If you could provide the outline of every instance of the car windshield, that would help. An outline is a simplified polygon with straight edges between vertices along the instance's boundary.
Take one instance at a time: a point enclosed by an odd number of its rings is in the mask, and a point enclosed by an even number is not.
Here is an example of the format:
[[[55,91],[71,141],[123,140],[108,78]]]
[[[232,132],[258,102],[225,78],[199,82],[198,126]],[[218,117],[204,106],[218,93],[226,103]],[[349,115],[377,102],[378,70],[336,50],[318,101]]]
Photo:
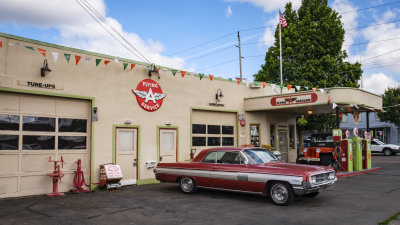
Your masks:
[[[252,164],[259,164],[271,162],[275,161],[279,161],[279,159],[271,152],[267,150],[259,149],[246,149],[242,151],[244,155],[248,158],[249,162],[247,163]]]
[[[374,139],[375,142],[381,145],[385,145],[385,143],[377,139]]]

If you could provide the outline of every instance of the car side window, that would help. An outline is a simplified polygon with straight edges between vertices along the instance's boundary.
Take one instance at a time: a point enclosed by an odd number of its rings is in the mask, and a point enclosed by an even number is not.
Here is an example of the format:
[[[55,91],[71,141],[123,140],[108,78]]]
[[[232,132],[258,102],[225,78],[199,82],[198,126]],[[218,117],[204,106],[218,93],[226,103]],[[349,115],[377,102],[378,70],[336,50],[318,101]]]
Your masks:
[[[202,162],[205,163],[216,163],[217,156],[217,152],[210,152],[203,158]]]
[[[377,145],[377,143],[375,141],[371,141],[371,145]]]
[[[217,163],[228,164],[241,164],[241,158],[239,152],[225,151],[227,152],[218,152],[217,155]]]

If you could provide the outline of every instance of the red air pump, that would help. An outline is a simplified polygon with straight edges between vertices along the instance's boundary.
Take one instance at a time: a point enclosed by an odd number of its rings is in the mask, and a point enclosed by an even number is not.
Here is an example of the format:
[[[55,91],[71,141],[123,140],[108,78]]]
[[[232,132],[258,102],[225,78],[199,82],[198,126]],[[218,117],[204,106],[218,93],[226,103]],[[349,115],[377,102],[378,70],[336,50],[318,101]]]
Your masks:
[[[63,165],[64,161],[62,155],[60,161],[55,160],[51,160],[51,156],[50,156],[48,161],[50,162],[54,162],[54,169],[53,173],[47,174],[48,176],[52,178],[53,184],[53,192],[51,193],[45,194],[50,197],[60,196],[64,196],[64,193],[59,193],[58,190],[58,181],[62,182],[61,181],[61,179],[64,175],[64,173],[62,173],[60,169],[60,165],[57,165],[58,162],[61,162],[61,166],[63,169]]]
[[[77,170],[75,173],[73,181],[73,187],[77,189],[75,189],[71,190],[75,193],[87,192],[91,192],[91,190],[85,190],[83,189],[83,185],[86,185],[84,186],[89,187],[89,185],[87,185],[85,181],[84,174],[81,167],[81,159],[78,159],[77,164]]]

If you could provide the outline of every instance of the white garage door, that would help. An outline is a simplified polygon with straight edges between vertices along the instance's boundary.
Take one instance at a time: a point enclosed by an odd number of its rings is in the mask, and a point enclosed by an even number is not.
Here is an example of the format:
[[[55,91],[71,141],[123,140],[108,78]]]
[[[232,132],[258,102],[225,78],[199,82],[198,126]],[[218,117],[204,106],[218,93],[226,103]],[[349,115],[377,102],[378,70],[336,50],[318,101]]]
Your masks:
[[[54,163],[48,162],[49,158],[60,160],[61,155],[65,162],[62,170],[65,175],[59,185],[59,192],[65,192],[72,188],[73,178],[77,160],[82,158],[82,165],[87,183],[89,182],[88,169],[89,161],[91,112],[90,101],[61,98],[16,94],[0,92],[0,198],[5,197],[30,195],[48,193],[52,192],[52,180],[46,175],[53,171]]]
[[[237,135],[236,137],[237,130],[237,126],[236,113],[224,112],[213,111],[193,110],[192,115],[192,147],[199,150],[210,147],[223,146],[237,146]]]

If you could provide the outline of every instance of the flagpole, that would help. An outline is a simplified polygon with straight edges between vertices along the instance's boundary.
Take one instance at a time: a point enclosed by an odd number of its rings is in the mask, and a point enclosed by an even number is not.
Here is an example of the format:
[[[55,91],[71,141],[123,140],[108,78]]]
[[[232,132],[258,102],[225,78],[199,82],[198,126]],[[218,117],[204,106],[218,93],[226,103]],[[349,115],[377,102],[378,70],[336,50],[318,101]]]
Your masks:
[[[284,87],[283,86],[283,82],[282,67],[282,50],[281,33],[281,13],[279,9],[279,34],[280,50],[280,87]],[[281,94],[282,92],[282,88],[281,89]]]

